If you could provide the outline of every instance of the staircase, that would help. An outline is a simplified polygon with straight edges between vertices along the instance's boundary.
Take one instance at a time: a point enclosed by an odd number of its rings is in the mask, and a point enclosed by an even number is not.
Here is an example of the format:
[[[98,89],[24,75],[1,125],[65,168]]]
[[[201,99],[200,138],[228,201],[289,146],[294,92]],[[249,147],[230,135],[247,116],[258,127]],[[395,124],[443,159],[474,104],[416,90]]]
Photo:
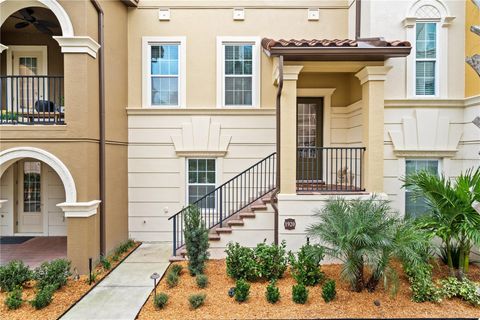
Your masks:
[[[190,205],[198,207],[202,215],[202,219],[209,230],[210,258],[222,258],[227,243],[231,241],[254,240],[255,244],[266,238],[273,241],[273,230],[272,225],[273,219],[272,194],[276,187],[276,152],[258,162]],[[186,207],[168,219],[173,221],[173,255],[169,261],[180,261],[185,259],[184,226],[184,217],[189,207]],[[262,238],[258,241],[258,234],[261,230]],[[253,240],[252,234],[256,235]]]

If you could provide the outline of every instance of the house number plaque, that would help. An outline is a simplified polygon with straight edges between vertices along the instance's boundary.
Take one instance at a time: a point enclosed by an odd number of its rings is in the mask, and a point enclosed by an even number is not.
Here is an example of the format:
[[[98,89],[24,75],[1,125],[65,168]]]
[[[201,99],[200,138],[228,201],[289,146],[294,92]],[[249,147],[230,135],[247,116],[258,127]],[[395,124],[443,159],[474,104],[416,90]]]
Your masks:
[[[287,219],[285,219],[284,224],[284,228],[287,230],[294,230],[296,226],[296,222],[295,219],[289,218]]]

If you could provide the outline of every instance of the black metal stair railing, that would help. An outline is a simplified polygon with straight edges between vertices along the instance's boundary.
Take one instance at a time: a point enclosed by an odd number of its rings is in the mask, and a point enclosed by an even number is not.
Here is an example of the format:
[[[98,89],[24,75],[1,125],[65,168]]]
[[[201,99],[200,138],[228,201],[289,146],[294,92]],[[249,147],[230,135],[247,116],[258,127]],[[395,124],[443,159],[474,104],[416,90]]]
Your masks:
[[[273,153],[268,156],[226,182],[169,218],[168,220],[173,220],[173,255],[176,256],[177,250],[184,245],[184,217],[190,206],[197,206],[201,213],[202,218],[208,230],[217,227],[222,227],[226,220],[272,191],[276,188],[276,153]]]

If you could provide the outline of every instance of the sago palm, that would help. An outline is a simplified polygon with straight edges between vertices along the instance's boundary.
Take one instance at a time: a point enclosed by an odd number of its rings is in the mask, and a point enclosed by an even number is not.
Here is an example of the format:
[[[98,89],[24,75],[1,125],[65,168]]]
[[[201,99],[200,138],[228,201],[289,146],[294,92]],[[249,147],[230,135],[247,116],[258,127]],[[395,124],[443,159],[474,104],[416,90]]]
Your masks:
[[[367,200],[346,200],[342,198],[330,199],[322,210],[315,212],[319,222],[311,226],[307,230],[310,236],[318,238],[325,247],[325,253],[342,261],[343,265],[341,276],[349,282],[352,289],[358,292],[366,288],[370,291],[374,290],[382,278],[392,280],[396,279],[395,270],[391,267],[391,263],[394,258],[407,259],[410,264],[423,263],[421,252],[424,252],[428,242],[424,232],[417,232],[411,224],[400,221],[392,211],[388,201],[378,199],[374,197]],[[366,269],[370,272],[370,277],[367,281],[364,278]]]
[[[424,171],[417,172],[408,176],[404,180],[404,187],[409,188],[413,193],[415,197],[423,197],[428,205],[429,209],[424,216],[418,219],[418,224],[423,228],[430,231],[432,236],[436,236],[441,239],[446,250],[447,262],[451,274],[454,275],[454,270],[452,258],[452,248],[455,241],[460,250],[459,259],[459,277],[468,272],[469,258],[470,250],[474,244],[480,245],[480,216],[472,207],[473,201],[480,201],[480,168],[476,169],[470,169],[456,178],[452,181],[443,175],[440,176]]]

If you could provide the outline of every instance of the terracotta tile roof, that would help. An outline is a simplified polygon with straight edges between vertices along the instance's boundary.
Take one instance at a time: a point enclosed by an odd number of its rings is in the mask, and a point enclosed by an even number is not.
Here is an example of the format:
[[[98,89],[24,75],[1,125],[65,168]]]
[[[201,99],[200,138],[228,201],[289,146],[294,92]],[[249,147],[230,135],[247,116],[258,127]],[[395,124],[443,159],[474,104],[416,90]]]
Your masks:
[[[407,41],[402,41],[398,40],[392,41],[386,41],[381,38],[368,38],[355,40],[347,39],[309,39],[311,40],[304,39],[298,40],[294,39],[288,40],[283,39],[277,40],[266,38],[262,38],[262,47],[267,50],[274,48],[289,47],[313,47],[317,48],[328,47],[394,47],[409,47],[412,45]]]

